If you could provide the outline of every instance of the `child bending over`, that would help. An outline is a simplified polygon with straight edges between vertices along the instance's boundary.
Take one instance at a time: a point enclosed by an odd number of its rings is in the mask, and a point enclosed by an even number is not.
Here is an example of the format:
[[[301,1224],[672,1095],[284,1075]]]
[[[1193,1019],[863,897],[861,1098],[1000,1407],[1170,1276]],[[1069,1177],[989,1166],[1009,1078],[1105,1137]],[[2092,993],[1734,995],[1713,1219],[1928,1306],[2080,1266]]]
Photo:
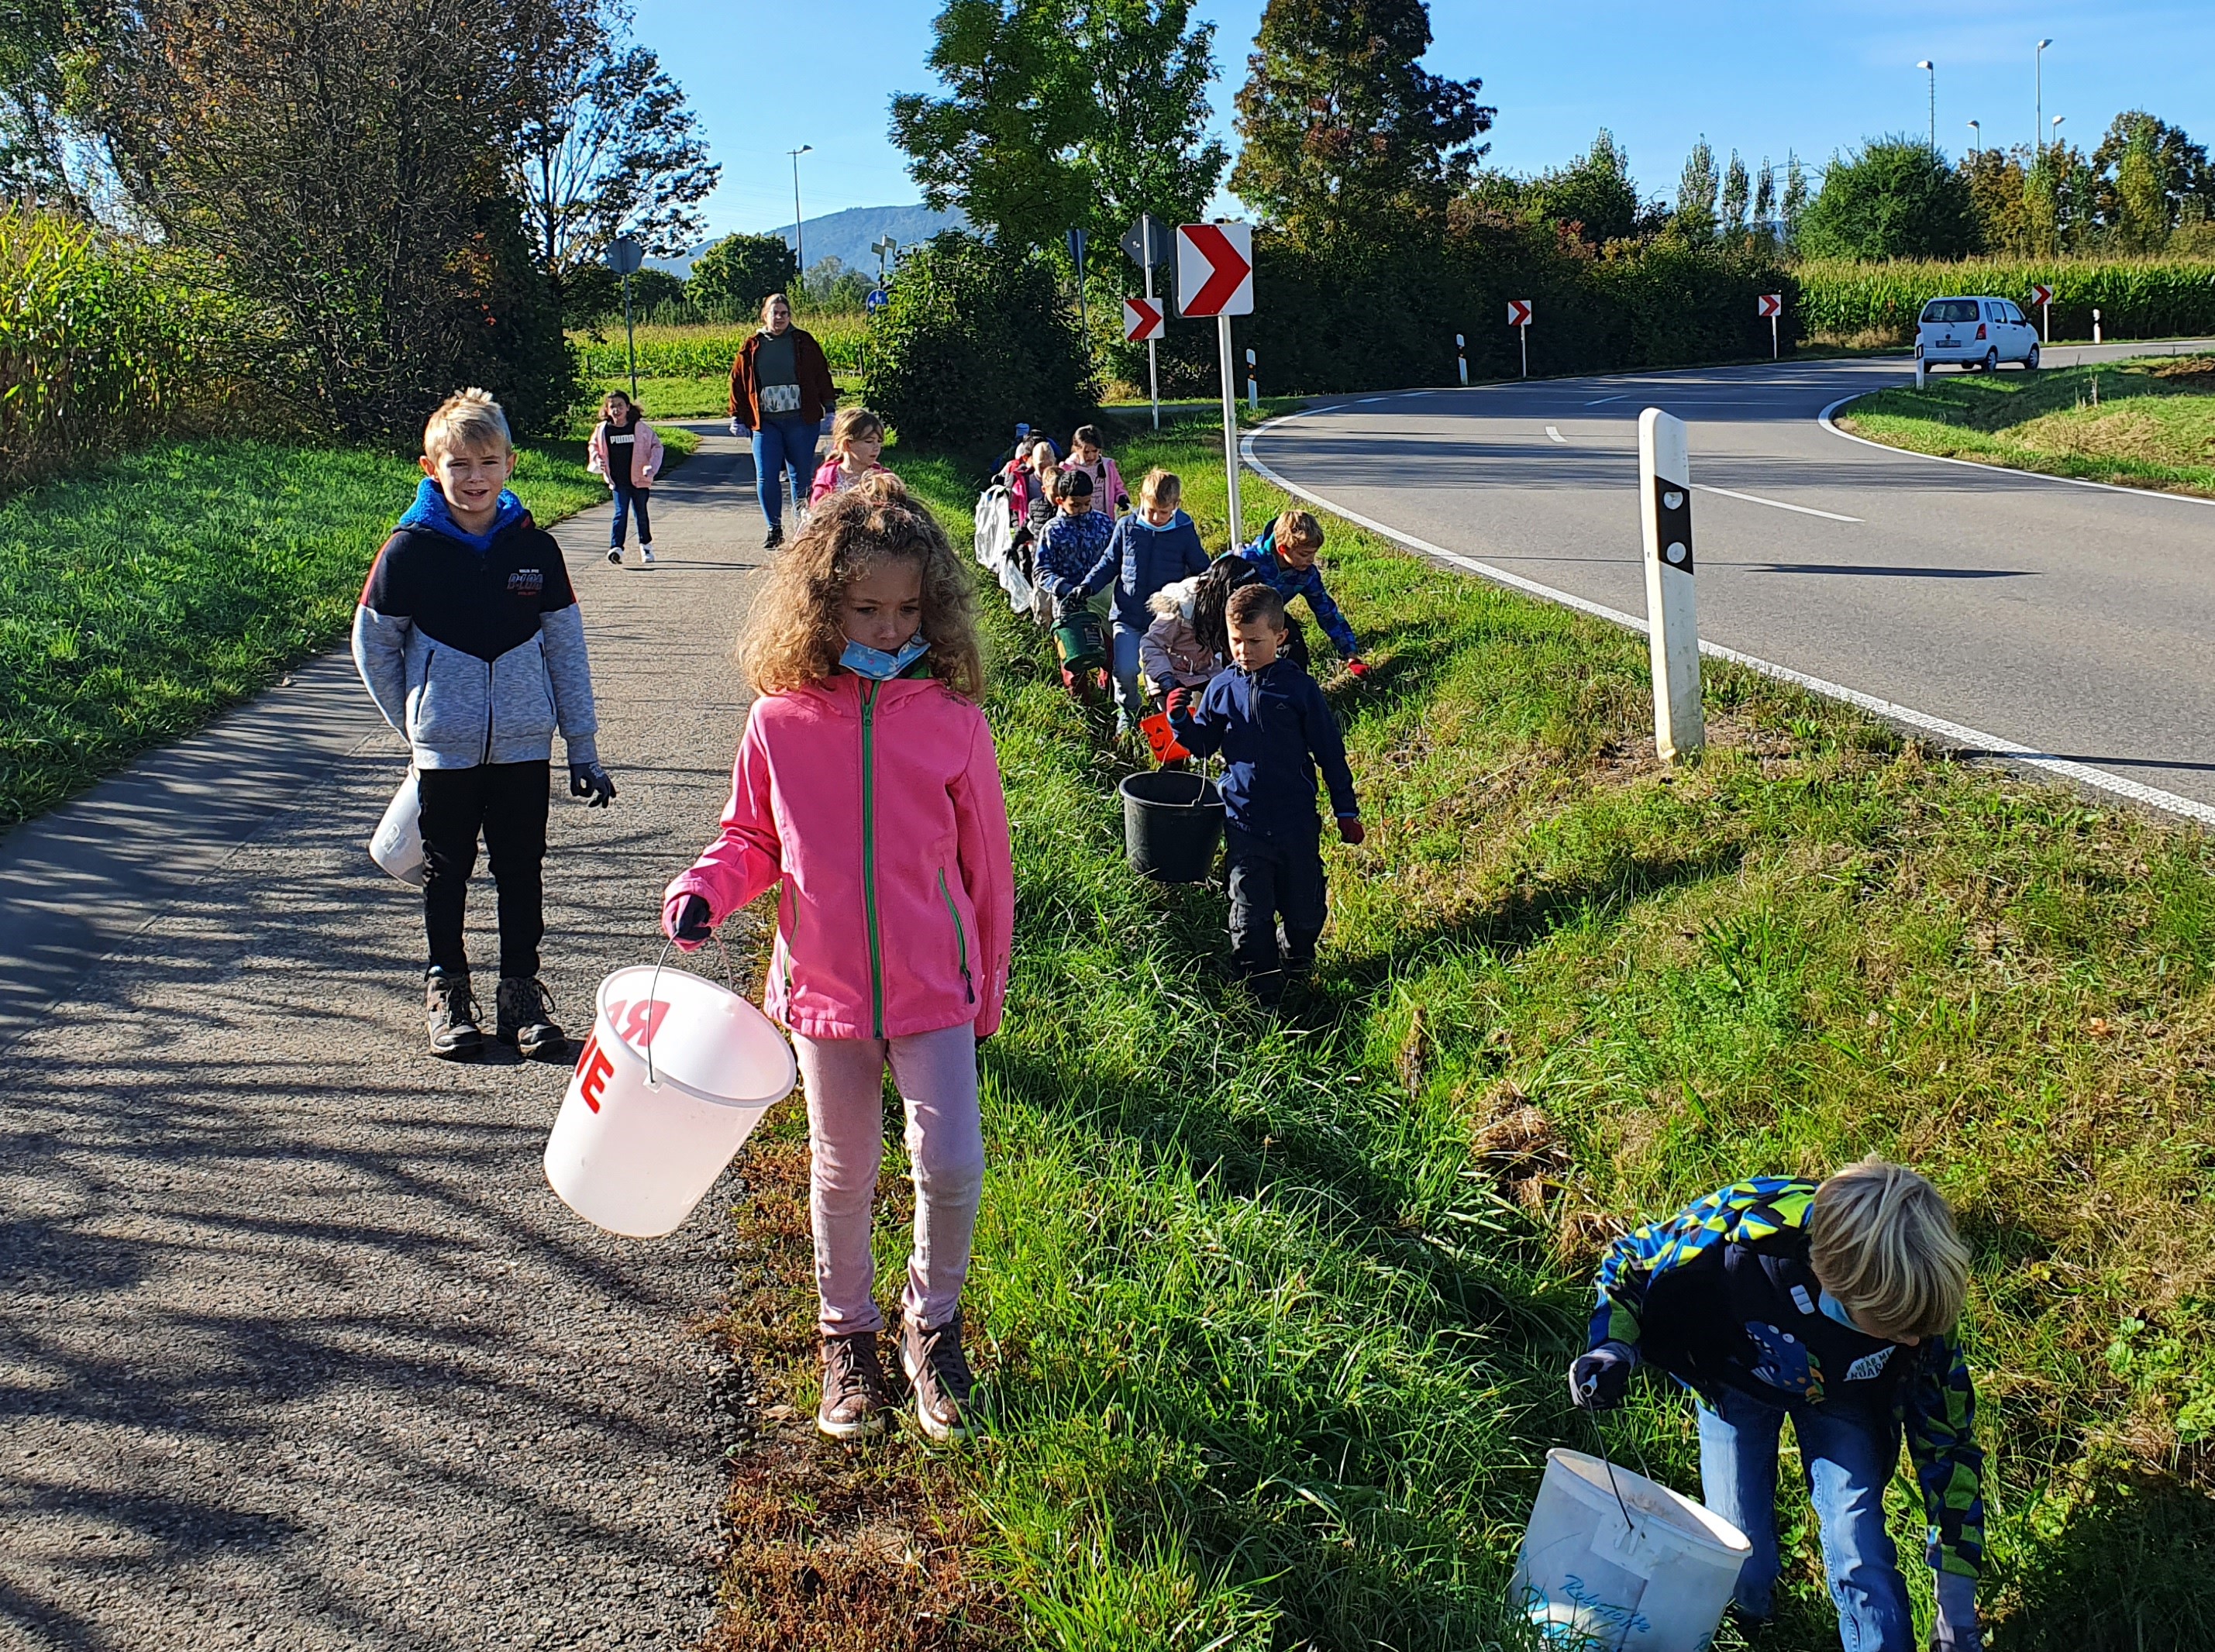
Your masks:
[[[1323,531],[1314,515],[1297,509],[1279,515],[1255,541],[1236,553],[1252,565],[1262,580],[1287,602],[1302,597],[1355,677],[1367,676],[1370,668],[1359,656],[1358,639],[1328,591],[1316,560],[1323,543]]]

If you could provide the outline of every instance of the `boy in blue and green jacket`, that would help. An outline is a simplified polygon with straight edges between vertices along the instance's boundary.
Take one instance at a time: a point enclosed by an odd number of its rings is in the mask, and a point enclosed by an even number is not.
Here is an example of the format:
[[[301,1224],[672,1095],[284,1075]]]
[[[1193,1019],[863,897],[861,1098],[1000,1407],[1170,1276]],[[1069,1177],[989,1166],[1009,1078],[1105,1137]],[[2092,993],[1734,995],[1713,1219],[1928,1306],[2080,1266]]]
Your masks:
[[[1575,1403],[1597,1410],[1623,1403],[1635,1364],[1653,1364],[1697,1393],[1704,1502],[1744,1533],[1753,1546],[1735,1587],[1735,1606],[1743,1620],[1765,1622],[1780,1568],[1774,1512],[1779,1436],[1789,1416],[1807,1469],[1844,1646],[1856,1652],[1913,1652],[1913,1620],[1894,1545],[1885,1530],[1883,1496],[1905,1440],[1924,1497],[1938,1607],[1931,1645],[1957,1652],[1980,1646],[1973,1594],[1983,1557],[1982,1454],[1974,1440],[1974,1392],[1957,1333],[1967,1281],[1968,1252],[1937,1190],[1915,1172],[1872,1157],[1821,1181],[1757,1176],[1619,1239],[1602,1263],[1589,1348],[1570,1367]]]
[[[1290,510],[1274,519],[1257,540],[1234,553],[1254,566],[1263,582],[1287,603],[1302,597],[1354,677],[1366,677],[1371,668],[1359,657],[1358,638],[1328,591],[1316,563],[1324,540],[1321,525],[1310,512]]]

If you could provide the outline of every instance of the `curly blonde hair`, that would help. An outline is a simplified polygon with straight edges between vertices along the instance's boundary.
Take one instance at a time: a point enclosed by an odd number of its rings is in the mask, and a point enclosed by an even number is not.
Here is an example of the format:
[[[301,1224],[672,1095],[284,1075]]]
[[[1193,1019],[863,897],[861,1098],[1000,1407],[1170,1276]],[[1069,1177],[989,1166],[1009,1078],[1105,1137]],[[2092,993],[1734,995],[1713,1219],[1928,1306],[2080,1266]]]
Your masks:
[[[885,560],[912,560],[923,571],[921,634],[927,638],[930,674],[949,688],[973,701],[982,699],[985,674],[971,580],[942,527],[924,507],[912,502],[904,485],[888,473],[874,473],[849,492],[825,499],[783,551],[756,601],[737,651],[739,664],[756,693],[766,694],[821,682],[836,670],[847,641],[839,620],[839,604],[848,586]]]

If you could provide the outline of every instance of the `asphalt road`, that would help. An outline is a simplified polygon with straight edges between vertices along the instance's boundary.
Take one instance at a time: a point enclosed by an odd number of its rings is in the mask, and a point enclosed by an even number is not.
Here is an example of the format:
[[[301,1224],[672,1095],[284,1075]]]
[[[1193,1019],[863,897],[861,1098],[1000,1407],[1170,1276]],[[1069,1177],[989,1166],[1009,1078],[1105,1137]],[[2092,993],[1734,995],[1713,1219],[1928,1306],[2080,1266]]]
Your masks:
[[[1874,700],[1962,745],[2044,755],[2076,779],[2180,796],[2215,823],[2215,673],[2206,663],[2215,629],[2215,503],[2091,487],[1880,449],[1823,428],[1819,415],[1839,400],[1907,381],[1911,369],[1894,357],[1705,370],[1369,395],[1310,408],[1267,425],[1248,439],[1249,458],[1298,492],[1426,550],[1631,617],[1646,611],[1637,498],[1637,420],[1642,407],[1659,406],[1689,422],[1702,639]],[[2166,343],[2048,351],[2048,365],[2170,350]]]

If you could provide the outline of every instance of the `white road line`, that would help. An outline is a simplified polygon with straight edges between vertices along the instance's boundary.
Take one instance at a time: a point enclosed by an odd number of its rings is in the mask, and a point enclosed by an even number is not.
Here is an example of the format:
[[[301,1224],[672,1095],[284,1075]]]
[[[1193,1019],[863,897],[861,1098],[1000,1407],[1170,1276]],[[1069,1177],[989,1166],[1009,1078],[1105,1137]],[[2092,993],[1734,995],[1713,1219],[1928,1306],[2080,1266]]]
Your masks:
[[[1544,427],[1546,435],[1556,444],[1567,444],[1566,439],[1555,425],[1549,425]]]
[[[1926,731],[1954,745],[2005,755],[2015,761],[2108,793],[2215,827],[2215,806],[2146,786],[2074,760],[2038,751],[2028,746],[1824,680],[1703,639],[1700,652],[1864,710],[1881,719]],[[1408,548],[1464,569],[1493,582],[1584,613],[1643,634],[1648,631],[1645,619],[1535,582],[1409,535],[1346,507],[1289,480],[1258,458],[1254,448],[1257,437],[1303,415],[1297,412],[1270,422],[1243,436],[1240,454],[1246,466],[1288,493]]]
[[[2150,499],[2202,506],[2215,505],[2215,499],[2189,495],[2103,483],[2077,478],[2056,476],[2009,467],[1924,453],[1882,443],[1842,430],[1832,421],[1835,412],[1850,402],[1878,392],[1870,390],[1840,398],[1823,408],[1817,417],[1818,425],[1833,436],[1890,454],[2043,481],[2124,494],[2140,499]]]
[[[1628,394],[1611,395],[1585,403],[1586,406],[1595,406],[1628,399]]]
[[[1844,523],[1860,523],[1862,519],[1703,484],[1692,484],[1693,490]]]

